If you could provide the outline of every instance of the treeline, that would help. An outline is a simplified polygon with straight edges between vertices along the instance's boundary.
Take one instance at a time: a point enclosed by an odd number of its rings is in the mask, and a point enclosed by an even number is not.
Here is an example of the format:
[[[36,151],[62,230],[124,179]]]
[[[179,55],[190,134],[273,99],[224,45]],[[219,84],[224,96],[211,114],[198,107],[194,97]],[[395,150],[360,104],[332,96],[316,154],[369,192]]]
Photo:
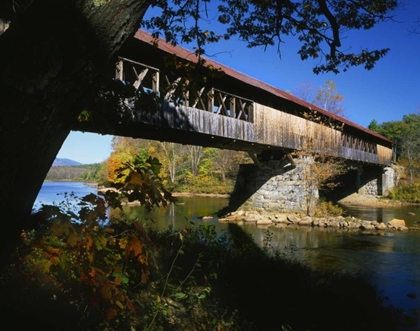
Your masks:
[[[397,164],[401,166],[404,170],[401,174],[400,180],[398,186],[391,191],[390,197],[396,200],[412,202],[420,202],[420,113],[416,114],[412,114],[404,115],[401,121],[394,121],[384,122],[380,124],[375,120],[370,123],[368,128],[381,134],[395,142],[395,148],[397,159]]]
[[[110,184],[120,182],[123,178],[124,174],[120,170],[124,164],[132,162],[136,157],[145,160],[149,157],[157,158],[162,165],[160,176],[164,184],[168,189],[179,192],[204,193],[230,193],[233,188],[238,170],[240,164],[252,162],[248,155],[244,152],[211,148],[205,148],[200,146],[184,145],[174,143],[153,141],[141,139],[137,139],[122,137],[114,137],[112,144],[113,151],[106,163],[107,180]]]
[[[104,172],[105,166],[104,164],[97,163],[93,164],[72,166],[61,166],[51,167],[46,177],[46,180],[57,181],[79,181],[100,182],[104,182],[106,179],[106,173]]]
[[[395,149],[398,163],[406,168],[406,177],[402,179],[407,181],[410,186],[420,181],[420,113],[416,114],[412,114],[404,115],[401,121],[394,121],[384,122],[380,124],[374,119],[369,125],[368,128],[377,132],[392,140],[395,144]]]

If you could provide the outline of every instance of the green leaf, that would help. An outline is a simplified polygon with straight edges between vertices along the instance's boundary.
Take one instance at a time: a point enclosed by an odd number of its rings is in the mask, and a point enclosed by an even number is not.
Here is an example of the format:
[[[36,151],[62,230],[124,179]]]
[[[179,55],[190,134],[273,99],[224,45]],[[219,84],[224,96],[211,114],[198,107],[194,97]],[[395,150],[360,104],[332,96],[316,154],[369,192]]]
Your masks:
[[[179,293],[174,294],[174,297],[178,299],[182,299],[186,297],[188,295],[182,292],[177,292]]]

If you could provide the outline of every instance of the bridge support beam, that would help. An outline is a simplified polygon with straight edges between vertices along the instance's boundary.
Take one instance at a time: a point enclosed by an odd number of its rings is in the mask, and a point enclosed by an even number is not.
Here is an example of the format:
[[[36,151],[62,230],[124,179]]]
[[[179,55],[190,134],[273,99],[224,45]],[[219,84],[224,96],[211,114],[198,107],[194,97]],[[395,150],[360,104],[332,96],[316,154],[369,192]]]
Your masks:
[[[229,210],[248,210],[274,212],[307,212],[309,203],[314,206],[318,199],[318,192],[317,188],[309,188],[305,179],[305,170],[309,160],[291,160],[286,156],[280,160],[259,161],[259,166],[252,164],[242,164],[239,170],[235,187],[229,202]]]
[[[390,191],[395,185],[395,170],[391,167],[377,167],[363,167],[358,169],[356,183],[357,181],[358,193],[361,195],[386,196],[388,195]]]

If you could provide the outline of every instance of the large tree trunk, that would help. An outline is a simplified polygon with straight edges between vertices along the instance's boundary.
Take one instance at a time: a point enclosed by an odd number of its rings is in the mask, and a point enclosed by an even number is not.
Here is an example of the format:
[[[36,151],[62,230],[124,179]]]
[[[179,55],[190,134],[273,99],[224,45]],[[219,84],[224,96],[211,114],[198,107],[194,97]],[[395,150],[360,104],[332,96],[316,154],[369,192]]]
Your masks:
[[[1,119],[0,128],[2,139],[2,189],[0,195],[3,218],[0,240],[3,258],[7,257],[9,253],[31,213],[32,207],[44,179],[53,161],[69,132],[72,123],[95,92],[104,74],[124,41],[135,32],[149,4],[148,0],[16,0],[7,2],[19,12],[12,12],[13,16],[10,28],[0,36],[0,105]],[[0,15],[5,14],[0,7]]]

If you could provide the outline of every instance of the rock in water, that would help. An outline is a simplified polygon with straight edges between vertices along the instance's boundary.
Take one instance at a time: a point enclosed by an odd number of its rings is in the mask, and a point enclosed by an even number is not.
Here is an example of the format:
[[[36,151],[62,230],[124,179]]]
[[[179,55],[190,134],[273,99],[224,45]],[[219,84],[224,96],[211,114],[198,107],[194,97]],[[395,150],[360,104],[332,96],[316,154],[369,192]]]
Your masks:
[[[400,219],[391,219],[393,220],[389,221],[388,225],[389,225],[396,228],[401,227],[405,227],[406,225],[405,226],[405,221]]]

